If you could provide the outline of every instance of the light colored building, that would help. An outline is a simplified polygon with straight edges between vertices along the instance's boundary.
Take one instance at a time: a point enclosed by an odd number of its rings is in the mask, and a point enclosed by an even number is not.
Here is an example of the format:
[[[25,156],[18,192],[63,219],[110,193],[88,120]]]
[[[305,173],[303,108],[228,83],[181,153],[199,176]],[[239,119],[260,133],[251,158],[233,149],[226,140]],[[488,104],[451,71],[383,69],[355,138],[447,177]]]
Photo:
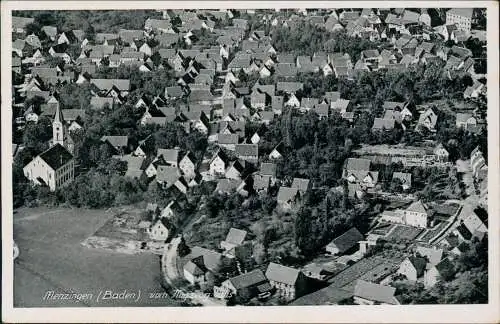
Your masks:
[[[427,228],[428,224],[429,216],[428,208],[420,201],[416,201],[409,206],[404,212],[405,220],[405,224],[416,227],[423,228]]]
[[[62,113],[58,105],[53,123],[53,138],[51,141],[51,147],[37,156],[23,168],[24,175],[32,182],[39,185],[46,185],[53,191],[74,180],[74,159],[72,154],[73,148],[73,142],[70,137],[67,130]]]
[[[300,270],[292,268],[275,263],[270,263],[266,271],[265,275],[271,284],[276,290],[279,295],[284,297],[287,299],[294,299],[300,296],[303,291],[304,287],[304,281],[305,277]]]
[[[150,235],[151,239],[158,241],[164,241],[168,238],[169,234],[169,230],[166,224],[166,218],[161,218],[153,225],[150,231]]]
[[[456,24],[457,28],[465,31],[470,32],[473,12],[473,8],[454,8],[447,11],[446,16],[446,25]]]

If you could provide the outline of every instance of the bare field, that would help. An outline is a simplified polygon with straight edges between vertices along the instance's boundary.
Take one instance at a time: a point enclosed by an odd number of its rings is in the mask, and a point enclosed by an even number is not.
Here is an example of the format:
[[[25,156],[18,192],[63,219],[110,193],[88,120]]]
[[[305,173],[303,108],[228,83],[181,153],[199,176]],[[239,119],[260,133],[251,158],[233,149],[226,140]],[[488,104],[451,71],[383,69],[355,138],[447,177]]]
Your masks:
[[[14,239],[20,248],[20,255],[14,264],[14,307],[37,307],[58,306],[63,307],[94,306],[165,306],[174,304],[173,300],[166,298],[150,298],[150,293],[162,292],[159,257],[152,254],[141,254],[133,255],[83,247],[81,242],[94,233],[114,215],[101,210],[63,209],[32,208],[18,210],[14,215]],[[58,300],[46,298],[51,291],[58,293],[68,293],[87,294],[93,297],[86,300]],[[102,299],[110,291],[115,298]],[[121,298],[124,291],[127,298]]]

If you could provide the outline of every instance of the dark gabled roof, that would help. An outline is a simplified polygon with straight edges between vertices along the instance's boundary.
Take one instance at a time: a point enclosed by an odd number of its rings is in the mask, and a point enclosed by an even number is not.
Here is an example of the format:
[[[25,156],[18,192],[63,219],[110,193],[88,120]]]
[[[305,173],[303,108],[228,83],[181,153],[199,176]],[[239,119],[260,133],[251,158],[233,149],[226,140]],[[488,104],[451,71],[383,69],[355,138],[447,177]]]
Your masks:
[[[265,175],[275,176],[276,174],[276,164],[274,163],[262,163],[260,167],[260,174]]]
[[[456,230],[461,234],[463,238],[467,240],[471,239],[472,235],[472,234],[463,223],[458,226],[457,226]]]
[[[417,274],[417,277],[421,277],[419,276],[423,275],[425,268],[426,270],[427,261],[425,258],[416,256],[410,256],[408,259],[413,266],[416,270]]]
[[[251,271],[232,278],[228,279],[236,289],[242,289],[251,287],[262,284],[267,282],[267,279],[263,272],[259,269],[256,269]]]
[[[235,151],[238,156],[253,156],[257,157],[258,155],[258,145],[256,144],[237,144],[235,147]]]
[[[298,189],[296,188],[287,187],[281,186],[283,187],[280,187],[278,192],[277,199],[278,202],[287,202],[292,200],[296,197],[298,193]]]
[[[341,253],[345,252],[346,251],[355,246],[359,241],[363,240],[363,236],[357,229],[353,227],[341,235],[336,238],[330,243],[329,242],[328,246],[332,245],[336,247],[339,251]]]
[[[60,44],[54,45],[51,47],[55,52],[56,53],[66,53],[67,49],[68,49],[68,45],[66,43],[62,43]]]
[[[371,162],[369,159],[355,158],[349,158],[346,165],[345,169],[347,170],[351,170],[368,171],[370,168]]]
[[[390,304],[399,304],[397,300],[394,295],[396,288],[390,286],[386,286],[362,280],[358,280],[355,287],[354,291],[354,295],[368,300]]]
[[[301,178],[294,178],[291,186],[292,188],[296,188],[300,191],[307,191],[307,190],[309,187],[310,180],[309,179]]]
[[[247,231],[238,229],[232,227],[229,231],[226,237],[225,242],[226,242],[234,244],[239,245],[243,243],[247,234]]]
[[[39,155],[41,159],[43,159],[52,169],[56,170],[70,161],[74,158],[71,153],[65,148],[61,144],[56,144],[50,148]]]
[[[277,282],[295,286],[300,273],[299,269],[296,269],[275,263],[271,262],[268,267],[266,271],[265,275],[269,280]]]
[[[372,128],[372,129],[377,130],[383,130],[381,129],[389,130],[393,129],[395,124],[395,120],[394,119],[376,118],[375,117],[374,122]]]

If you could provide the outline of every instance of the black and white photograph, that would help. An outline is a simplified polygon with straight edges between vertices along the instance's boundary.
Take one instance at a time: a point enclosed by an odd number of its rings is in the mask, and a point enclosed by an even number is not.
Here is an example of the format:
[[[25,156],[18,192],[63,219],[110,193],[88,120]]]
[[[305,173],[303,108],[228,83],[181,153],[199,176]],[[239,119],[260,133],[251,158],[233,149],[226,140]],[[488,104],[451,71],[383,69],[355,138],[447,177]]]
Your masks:
[[[39,7],[24,9],[9,5],[10,26],[2,22],[9,44],[2,44],[2,57],[8,56],[12,69],[1,69],[11,83],[2,85],[2,123],[12,131],[2,131],[2,178],[7,177],[12,188],[3,186],[2,206],[9,205],[9,238],[14,255],[3,253],[11,262],[11,306],[15,309],[42,309],[132,307],[176,308],[218,306],[217,311],[276,306],[284,312],[291,306],[347,306],[351,313],[364,306],[421,305],[491,304],[499,282],[492,285],[491,253],[490,236],[498,237],[497,220],[489,222],[497,214],[498,196],[492,196],[491,188],[498,186],[498,128],[498,101],[489,101],[488,91],[498,92],[498,65],[489,58],[487,26],[492,9],[483,3],[459,3],[455,6],[412,6],[371,7],[319,6],[306,2],[301,8],[274,6],[242,9],[230,1],[220,8],[158,8],[126,9],[111,1],[112,9]]]

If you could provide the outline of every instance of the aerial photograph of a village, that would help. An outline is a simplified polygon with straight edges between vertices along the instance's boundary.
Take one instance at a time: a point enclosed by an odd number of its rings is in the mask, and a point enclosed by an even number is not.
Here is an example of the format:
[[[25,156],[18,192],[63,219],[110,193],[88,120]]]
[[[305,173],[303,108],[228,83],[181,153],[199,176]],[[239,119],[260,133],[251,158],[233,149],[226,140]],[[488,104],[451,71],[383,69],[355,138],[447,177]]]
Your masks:
[[[22,10],[12,11],[12,173],[14,268],[13,307],[212,306],[488,304],[488,166],[486,8],[344,8],[270,9]]]

